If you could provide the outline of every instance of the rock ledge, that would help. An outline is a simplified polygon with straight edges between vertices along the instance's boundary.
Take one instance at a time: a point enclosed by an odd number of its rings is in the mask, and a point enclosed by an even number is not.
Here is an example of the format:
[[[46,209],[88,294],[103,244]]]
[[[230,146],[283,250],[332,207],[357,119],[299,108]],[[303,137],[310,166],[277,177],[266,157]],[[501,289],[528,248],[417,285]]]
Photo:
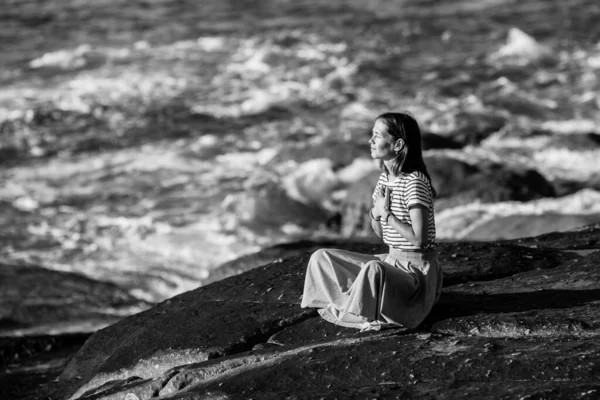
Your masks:
[[[600,223],[575,230],[512,241],[483,243],[465,242],[440,244],[440,257],[446,272],[445,288],[440,302],[418,330],[395,329],[363,333],[324,322],[315,311],[299,308],[308,252],[279,260],[172,298],[153,308],[124,319],[94,334],[71,360],[58,381],[44,388],[45,394],[57,399],[199,399],[252,398],[270,399],[291,398],[412,398],[416,399],[497,398],[591,399],[600,397],[600,353],[598,343],[600,331],[600,282],[598,268],[600,261]],[[347,248],[362,252],[381,251],[381,245],[346,243]]]

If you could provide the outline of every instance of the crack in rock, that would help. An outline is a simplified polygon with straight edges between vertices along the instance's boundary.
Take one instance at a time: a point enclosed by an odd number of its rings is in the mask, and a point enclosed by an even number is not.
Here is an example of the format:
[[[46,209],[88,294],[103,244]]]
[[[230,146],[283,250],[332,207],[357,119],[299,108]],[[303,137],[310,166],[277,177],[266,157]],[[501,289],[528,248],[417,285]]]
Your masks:
[[[182,392],[192,388],[199,388],[216,382],[222,379],[228,379],[253,369],[261,368],[274,365],[285,360],[304,354],[310,354],[316,350],[322,348],[350,346],[355,344],[397,335],[395,330],[358,338],[349,338],[323,343],[308,344],[291,349],[271,352],[267,351],[260,351],[255,354],[239,355],[232,355],[217,359],[179,367],[151,380],[147,380],[133,384],[116,392],[111,391],[101,392],[92,397],[79,397],[80,400],[120,400],[125,395],[131,394],[135,395],[141,400],[148,400],[154,398],[156,394],[153,389],[159,386],[159,382],[163,383],[162,388],[158,393],[160,397]]]

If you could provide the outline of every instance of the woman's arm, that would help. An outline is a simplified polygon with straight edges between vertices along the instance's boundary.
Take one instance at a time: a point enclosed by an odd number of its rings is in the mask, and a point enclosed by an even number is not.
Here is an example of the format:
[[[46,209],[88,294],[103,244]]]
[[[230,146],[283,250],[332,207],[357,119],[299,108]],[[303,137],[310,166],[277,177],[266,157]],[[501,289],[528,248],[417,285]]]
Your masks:
[[[390,198],[390,193],[389,189],[385,186],[378,183],[374,191],[373,196],[373,207],[369,211],[369,215],[372,228],[378,237],[383,238],[383,229],[380,221],[382,212],[389,210]]]
[[[426,246],[428,242],[428,221],[429,213],[428,209],[424,206],[419,205],[411,208],[409,211],[412,225],[403,223],[399,220],[390,212],[389,215],[385,215],[381,218],[383,219],[387,218],[387,223],[393,227],[396,231],[412,244],[418,248],[422,248]]]
[[[372,229],[378,237],[382,238],[383,231],[381,226],[380,219],[374,217],[373,210],[372,208],[369,212],[369,215]]]

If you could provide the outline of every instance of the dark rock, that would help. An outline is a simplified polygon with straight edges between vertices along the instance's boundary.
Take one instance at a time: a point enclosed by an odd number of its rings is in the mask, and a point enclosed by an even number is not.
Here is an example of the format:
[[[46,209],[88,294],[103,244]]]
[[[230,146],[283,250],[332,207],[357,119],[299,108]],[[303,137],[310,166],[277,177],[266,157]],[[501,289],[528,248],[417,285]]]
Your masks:
[[[0,398],[15,400],[40,398],[37,394],[41,385],[57,378],[65,367],[69,360],[81,347],[91,333],[74,333],[72,334],[14,337],[0,337]]]
[[[553,186],[557,197],[560,197],[578,192],[580,190],[588,188],[600,191],[600,174],[595,174],[584,180],[576,180],[565,178],[557,178],[552,181]]]
[[[325,342],[335,340],[349,339],[368,336],[373,334],[377,334],[377,331],[372,331],[362,332],[352,329],[348,329],[328,322],[321,318],[312,318],[307,320],[276,333],[268,339],[268,343],[270,343],[281,346],[304,344],[315,342]],[[391,331],[400,333],[406,329],[398,328]]]
[[[455,141],[464,145],[471,144],[477,144],[492,134],[499,131],[507,122],[505,117],[491,112],[480,112],[462,111],[455,115],[457,128],[448,135]]]
[[[543,234],[538,236],[521,238],[507,242],[523,246],[543,248],[566,249],[600,249],[600,223],[587,225],[564,232],[554,232]]]
[[[62,348],[76,346],[75,349],[79,348],[92,333],[69,333],[71,334],[31,336],[13,337],[0,336],[0,366],[4,367],[10,364],[15,365],[19,359]]]
[[[465,162],[451,158],[442,156],[430,156],[424,158],[434,186],[439,197],[449,197],[466,190],[470,189],[470,185],[466,182],[479,172],[478,168]]]
[[[585,134],[556,134],[551,137],[546,147],[553,148],[567,149],[575,151],[587,151],[599,148],[600,146],[600,134],[596,133],[589,133]]]
[[[370,336],[291,348],[274,352],[260,352],[183,366],[151,380],[141,380],[123,385],[120,392],[112,391],[92,398],[119,399],[130,393],[142,399],[148,398],[152,388],[164,385],[158,394],[177,399],[189,398],[202,399],[231,397],[276,399],[281,398],[311,399],[316,398],[411,398],[422,399],[441,398],[456,398],[465,393],[475,397],[491,398],[553,393],[562,394],[583,390],[594,391],[600,386],[590,379],[597,371],[598,354],[587,349],[594,348],[593,338],[584,338],[580,340],[546,339],[542,347],[538,340],[530,338],[506,338],[464,337],[460,338],[439,336],[421,339],[418,334],[400,335],[381,333]]]
[[[141,310],[148,308],[150,304],[133,297],[115,284],[97,281],[78,274],[51,270],[31,265],[0,264],[0,320],[4,321],[0,326],[0,336],[4,336],[44,334],[49,332],[62,333],[64,326],[70,325],[72,329],[80,324],[80,331],[93,331],[120,320],[119,311],[126,315],[136,309]]]
[[[5,167],[15,163],[22,155],[23,151],[14,146],[9,147],[4,147],[0,148],[0,165]]]
[[[524,201],[544,197],[550,197],[555,195],[553,186],[538,172],[534,170],[515,170],[503,165],[491,163],[474,166],[458,160],[442,156],[426,157],[427,167],[439,197],[452,197],[455,203],[463,204],[477,200],[484,202],[492,202],[513,200]]]
[[[516,170],[503,165],[492,163],[483,163],[479,165],[474,165],[446,156],[435,155],[426,157],[425,161],[438,197],[435,204],[437,210],[470,203],[477,201],[488,203],[503,201],[524,201],[546,197],[553,197],[555,193],[554,186],[535,170]],[[341,216],[341,233],[348,237],[354,236],[373,237],[368,211],[372,206],[372,196],[375,185],[381,172],[375,171],[356,182],[348,188],[348,193],[342,205]],[[593,222],[587,220],[581,224]],[[505,240],[507,237],[499,236]],[[504,231],[498,231],[500,235]]]
[[[435,308],[425,324],[441,319],[441,321],[433,324],[432,331],[443,334],[512,337],[523,337],[540,336],[555,337],[563,335],[572,336],[588,336],[598,334],[600,327],[600,283],[597,272],[597,266],[600,261],[600,250],[585,257],[580,256],[555,268],[545,269],[537,269],[490,282],[474,282],[455,286],[445,289],[441,301]]]
[[[485,105],[498,109],[503,109],[511,115],[518,116],[529,117],[532,119],[547,119],[552,118],[553,115],[556,115],[556,111],[545,104],[541,101],[537,101],[528,97],[526,94],[515,92],[509,93],[495,93],[489,94],[482,99]]]
[[[370,253],[382,253],[386,251],[386,246],[379,243],[373,243],[369,240],[365,239],[361,240],[355,239],[337,240],[336,239],[318,241],[312,240],[306,240],[289,243],[280,244],[263,249],[255,253],[249,254],[223,264],[211,272],[208,278],[201,283],[204,285],[218,281],[231,276],[236,275],[254,268],[274,262],[281,262],[290,257],[297,257],[311,253],[316,250],[323,247],[353,249],[355,251]]]
[[[308,253],[269,264],[177,296],[149,310],[127,318],[93,335],[66,368],[57,384],[46,386],[43,391],[53,398],[78,397],[83,395],[87,399],[120,399],[131,393],[141,399],[168,395],[172,398],[215,398],[226,397],[295,398],[334,397],[352,398],[377,397],[439,398],[441,392],[448,399],[461,396],[506,398],[532,396],[555,398],[585,390],[591,393],[600,388],[594,379],[600,355],[595,344],[599,331],[600,279],[597,273],[600,251],[590,253],[548,250],[553,247],[577,247],[568,240],[585,240],[599,229],[597,225],[573,232],[524,240],[521,244],[544,243],[545,249],[520,246],[513,242],[489,243],[440,243],[440,260],[446,271],[445,289],[440,301],[418,330],[394,329],[377,332],[361,332],[330,324],[318,318],[316,310],[299,308]],[[378,251],[381,247],[361,243],[350,247],[357,251]]]
[[[541,234],[549,232],[562,231],[579,227],[584,225],[596,223],[600,221],[600,214],[568,214],[547,213],[543,214],[524,214],[504,216],[497,216],[487,221],[483,224],[469,231],[470,232],[462,237],[463,240],[506,240]]]
[[[490,282],[481,281],[465,283],[452,287],[452,290],[471,293],[487,293],[491,294],[506,293],[512,294],[517,293],[527,297],[524,293],[530,292],[534,295],[541,290],[561,290],[574,293],[574,298],[583,295],[581,291],[589,291],[589,296],[583,298],[584,302],[591,296],[597,296],[600,289],[599,275],[597,271],[597,266],[600,261],[600,251],[595,251],[584,256],[571,252],[575,257],[554,268],[542,269],[534,269]],[[567,298],[562,299],[547,297],[548,303],[544,305],[555,304],[571,305]],[[531,306],[534,302],[523,302],[527,306]]]
[[[536,341],[526,339],[498,340],[496,351],[485,351],[486,347],[491,341],[487,338],[466,338],[459,340],[441,337],[430,340],[420,340],[417,335],[395,336],[383,336],[343,341],[334,346],[327,345],[299,351],[292,357],[283,354],[275,363],[263,363],[241,375],[199,382],[187,391],[203,398],[241,394],[245,397],[258,396],[262,398],[356,398],[439,398],[439,394],[452,389],[456,397],[449,396],[444,398],[460,398],[459,391],[465,392],[470,391],[474,397],[513,396],[515,392],[524,395],[554,388],[558,392],[563,385],[551,381],[562,381],[579,386],[592,383],[590,379],[596,371],[597,354],[581,363],[582,345],[594,346],[591,339],[575,342],[550,341],[541,349]],[[491,385],[496,392],[473,383],[483,381]],[[537,358],[544,356],[548,362],[542,367],[536,363]],[[531,379],[523,380],[524,375]]]
[[[451,137],[442,136],[429,132],[422,132],[422,150],[439,149],[456,149],[464,147],[464,144],[458,142]]]
[[[576,255],[548,249],[539,249],[523,247],[510,244],[496,244],[488,242],[458,242],[454,243],[440,243],[438,247],[440,261],[444,267],[444,286],[449,286],[468,281],[490,280],[512,275],[531,269],[539,269],[554,268],[569,260],[576,258]]]

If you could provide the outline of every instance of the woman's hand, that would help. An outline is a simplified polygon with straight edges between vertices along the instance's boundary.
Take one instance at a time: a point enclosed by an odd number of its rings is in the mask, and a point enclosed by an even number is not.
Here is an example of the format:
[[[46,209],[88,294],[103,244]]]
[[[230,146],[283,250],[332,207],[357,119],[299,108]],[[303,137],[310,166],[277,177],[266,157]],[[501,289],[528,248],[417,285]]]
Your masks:
[[[389,213],[390,202],[391,188],[384,185],[380,185],[382,186],[377,191],[375,196],[373,212],[373,217],[377,218],[381,217]]]

